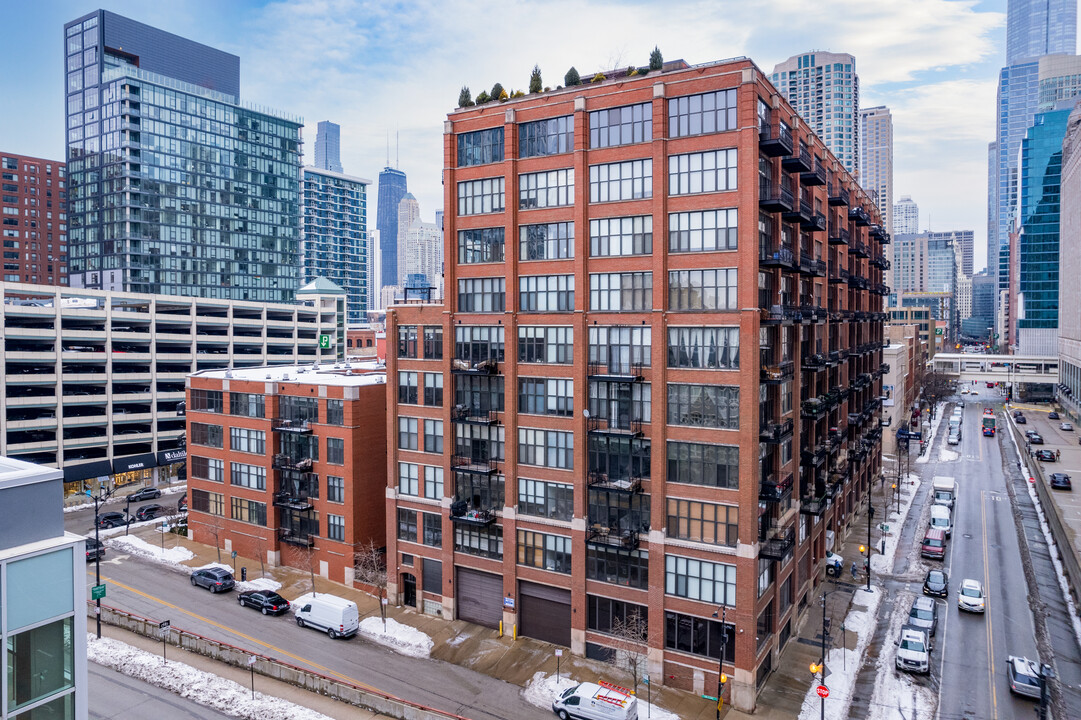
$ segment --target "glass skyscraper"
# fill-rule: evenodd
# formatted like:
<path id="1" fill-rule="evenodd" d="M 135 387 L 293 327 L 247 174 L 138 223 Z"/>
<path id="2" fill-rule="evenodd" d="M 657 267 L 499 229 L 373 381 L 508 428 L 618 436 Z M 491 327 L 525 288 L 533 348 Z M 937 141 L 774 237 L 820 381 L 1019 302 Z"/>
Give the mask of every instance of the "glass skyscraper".
<path id="1" fill-rule="evenodd" d="M 65 25 L 67 148 L 69 187 L 69 282 L 74 287 L 292 303 L 298 286 L 301 120 L 239 102 L 239 58 L 107 11 L 100 10 Z"/>
<path id="2" fill-rule="evenodd" d="M 302 193 L 303 200 L 302 281 L 306 283 L 320 277 L 328 278 L 346 291 L 346 323 L 365 322 L 368 305 L 368 287 L 370 282 L 367 225 L 367 188 L 371 181 L 313 167 L 304 167 Z"/>
<path id="3" fill-rule="evenodd" d="M 1057 53 L 1075 54 L 1076 50 L 1076 28 L 1077 0 L 1007 0 L 1007 65 L 1012 65 L 1022 60 Z"/>
<path id="4" fill-rule="evenodd" d="M 315 158 L 314 167 L 341 173 L 343 169 L 340 159 L 340 125 L 329 121 L 320 121 L 317 126 L 317 132 L 315 146 Z"/>
<path id="5" fill-rule="evenodd" d="M 384 287 L 399 285 L 398 252 L 398 230 L 399 204 L 407 192 L 407 178 L 405 173 L 393 168 L 387 167 L 379 173 L 378 182 L 377 228 L 379 232 L 381 260 L 381 282 Z"/>
<path id="6" fill-rule="evenodd" d="M 859 166 L 860 135 L 859 108 L 859 79 L 855 69 L 855 58 L 849 54 L 821 52 L 813 52 L 794 56 L 774 67 L 770 77 L 773 84 L 793 106 L 814 132 L 821 138 L 849 172 L 855 172 Z"/>

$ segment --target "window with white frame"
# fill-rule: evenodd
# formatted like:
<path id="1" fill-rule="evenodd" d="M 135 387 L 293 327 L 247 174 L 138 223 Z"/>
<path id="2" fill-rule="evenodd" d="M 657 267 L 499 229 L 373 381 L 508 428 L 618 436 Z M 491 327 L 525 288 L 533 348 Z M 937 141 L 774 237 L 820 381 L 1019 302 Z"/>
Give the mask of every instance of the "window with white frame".
<path id="1" fill-rule="evenodd" d="M 668 326 L 668 366 L 674 368 L 717 369 L 739 369 L 739 327 L 678 327 Z"/>
<path id="2" fill-rule="evenodd" d="M 518 412 L 528 414 L 544 414 L 569 417 L 573 415 L 573 380 L 562 378 L 544 378 L 519 376 L 519 401 Z"/>
<path id="3" fill-rule="evenodd" d="M 697 252 L 733 250 L 737 249 L 737 209 L 723 209 L 673 213 L 669 213 L 669 252 Z"/>
<path id="4" fill-rule="evenodd" d="M 505 179 L 500 177 L 459 182 L 457 185 L 458 205 L 458 214 L 462 216 L 500 212 L 505 211 Z"/>
<path id="5" fill-rule="evenodd" d="M 340 503 L 344 503 L 344 477 L 339 476 L 327 475 L 327 498 L 328 502 Z"/>
<path id="6" fill-rule="evenodd" d="M 652 272 L 627 272 L 623 273 L 590 273 L 590 310 L 611 312 L 630 311 L 642 311 L 652 309 Z"/>
<path id="7" fill-rule="evenodd" d="M 266 490 L 266 468 L 262 466 L 251 465 L 242 463 L 232 462 L 230 466 L 230 484 L 235 486 L 244 487 L 257 490 Z"/>
<path id="8" fill-rule="evenodd" d="M 593 111 L 589 113 L 590 134 L 590 148 L 612 147 L 652 141 L 652 104 L 647 102 L 631 105 Z"/>
<path id="9" fill-rule="evenodd" d="M 519 210 L 568 206 L 574 203 L 574 173 L 573 168 L 531 173 L 527 173 L 519 175 Z"/>
<path id="10" fill-rule="evenodd" d="M 443 420 L 424 419 L 424 451 L 434 453 L 443 453 Z"/>
<path id="11" fill-rule="evenodd" d="M 419 465 L 414 463 L 399 462 L 398 487 L 398 492 L 401 495 L 414 496 L 419 496 Z"/>
<path id="12" fill-rule="evenodd" d="M 573 433 L 561 431 L 524 428 L 519 427 L 519 464 L 566 469 L 573 469 Z"/>
<path id="13" fill-rule="evenodd" d="M 653 224 L 651 215 L 638 216 L 590 219 L 590 257 L 610 257 L 648 255 L 652 253 L 652 234 Z"/>
<path id="14" fill-rule="evenodd" d="M 570 312 L 574 310 L 574 275 L 540 275 L 538 276 L 519 276 L 519 311 L 524 312 Z"/>
<path id="15" fill-rule="evenodd" d="M 666 586 L 665 590 L 667 594 L 713 604 L 732 606 L 736 605 L 736 566 L 671 555 L 666 555 Z"/>
<path id="16" fill-rule="evenodd" d="M 444 495 L 444 477 L 443 468 L 438 466 L 424 466 L 424 497 L 431 499 L 442 499 Z"/>
<path id="17" fill-rule="evenodd" d="M 737 268 L 705 269 L 669 271 L 669 311 L 720 311 L 737 309 Z"/>
<path id="18" fill-rule="evenodd" d="M 458 280 L 458 312 L 504 312 L 506 308 L 505 297 L 505 277 L 481 277 L 479 278 L 466 278 Z"/>
<path id="19" fill-rule="evenodd" d="M 418 450 L 418 418 L 399 417 L 399 441 L 398 448 L 408 450 Z"/>
<path id="20" fill-rule="evenodd" d="M 573 328 L 561 326 L 534 326 L 518 325 L 518 362 L 526 363 L 571 364 L 573 360 Z"/>
<path id="21" fill-rule="evenodd" d="M 648 198 L 652 197 L 652 159 L 635 160 L 590 166 L 590 203 L 624 201 Z"/>
<path id="22" fill-rule="evenodd" d="M 736 190 L 737 186 L 737 153 L 735 148 L 731 148 L 688 154 L 669 156 L 669 195 L 679 195 Z"/>
<path id="23" fill-rule="evenodd" d="M 524 225 L 520 226 L 520 261 L 566 259 L 574 257 L 574 222 L 559 222 L 555 223 Z"/>
<path id="24" fill-rule="evenodd" d="M 345 538 L 344 525 L 345 516 L 331 514 L 327 513 L 327 534 L 328 540 L 343 542 Z"/>

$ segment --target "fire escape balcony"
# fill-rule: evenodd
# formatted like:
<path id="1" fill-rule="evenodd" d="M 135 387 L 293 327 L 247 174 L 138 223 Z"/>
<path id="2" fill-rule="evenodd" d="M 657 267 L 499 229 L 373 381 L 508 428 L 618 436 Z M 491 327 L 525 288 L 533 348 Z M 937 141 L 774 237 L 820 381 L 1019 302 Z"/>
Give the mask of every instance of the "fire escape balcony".
<path id="1" fill-rule="evenodd" d="M 827 360 L 825 355 L 820 353 L 805 356 L 802 360 L 802 370 L 810 372 L 817 372 L 826 369 Z"/>
<path id="2" fill-rule="evenodd" d="M 852 255 L 858 258 L 865 258 L 869 256 L 869 248 L 862 242 L 857 240 L 850 242 L 849 250 Z"/>
<path id="3" fill-rule="evenodd" d="M 298 434 L 310 434 L 312 431 L 312 426 L 310 421 L 306 419 L 279 418 L 273 418 L 271 427 L 273 432 L 278 432 Z"/>
<path id="4" fill-rule="evenodd" d="M 452 360 L 452 373 L 457 374 L 490 375 L 494 375 L 498 374 L 498 362 L 493 357 L 473 363 L 467 360 L 459 359 Z"/>
<path id="5" fill-rule="evenodd" d="M 865 227 L 871 224 L 869 215 L 862 206 L 849 207 L 849 219 L 854 220 L 857 226 Z"/>
<path id="6" fill-rule="evenodd" d="M 615 477 L 606 472 L 595 470 L 590 470 L 587 477 L 589 486 L 593 488 L 612 490 L 632 494 L 640 492 L 642 488 L 642 477 L 639 475 L 629 475 L 622 477 Z"/>
<path id="7" fill-rule="evenodd" d="M 590 362 L 588 368 L 588 379 L 592 380 L 619 383 L 630 383 L 641 382 L 644 377 L 643 373 L 644 367 L 643 363 L 616 363 L 614 367 L 612 363 Z"/>
<path id="8" fill-rule="evenodd" d="M 587 543 L 595 546 L 612 547 L 623 550 L 630 551 L 637 549 L 639 542 L 638 533 L 628 529 L 622 529 L 598 523 L 595 523 L 588 528 Z"/>
<path id="9" fill-rule="evenodd" d="M 588 418 L 588 433 L 596 435 L 617 435 L 631 437 L 641 437 L 643 433 L 642 427 L 643 423 L 641 419 L 631 419 L 627 418 L 615 419 L 603 417 L 592 417 Z"/>
<path id="10" fill-rule="evenodd" d="M 793 210 L 795 202 L 794 194 L 791 188 L 784 185 L 760 181 L 759 186 L 759 205 L 762 210 L 768 212 L 789 212 Z"/>
<path id="11" fill-rule="evenodd" d="M 821 417 L 826 413 L 827 409 L 826 404 L 819 397 L 813 397 L 801 402 L 800 407 L 800 413 L 802 418 L 816 419 Z"/>
<path id="12" fill-rule="evenodd" d="M 299 511 L 303 512 L 314 508 L 309 498 L 306 494 L 293 492 L 287 490 L 278 492 L 273 495 L 273 505 L 280 508 Z"/>
<path id="13" fill-rule="evenodd" d="M 795 544 L 795 526 L 789 526 L 785 528 L 770 528 L 764 537 L 760 537 L 759 556 L 767 559 L 782 560 L 791 552 Z"/>
<path id="14" fill-rule="evenodd" d="M 278 453 L 273 455 L 272 460 L 272 468 L 276 470 L 284 470 L 302 472 L 308 472 L 312 471 L 313 461 L 311 457 L 302 457 L 298 458 L 286 453 Z"/>
<path id="15" fill-rule="evenodd" d="M 847 206 L 849 203 L 849 191 L 840 183 L 830 183 L 828 189 L 829 201 L 829 205 L 834 206 Z"/>
<path id="16" fill-rule="evenodd" d="M 461 455 L 457 454 L 452 456 L 451 461 L 451 468 L 453 472 L 457 472 L 478 475 L 491 475 L 496 473 L 498 469 L 495 460 L 488 458 L 475 458 L 468 455 Z"/>
<path id="17" fill-rule="evenodd" d="M 805 145 L 801 145 L 798 151 L 782 159 L 782 168 L 787 172 L 800 172 L 798 173 L 811 172 L 813 169 L 813 155 Z"/>
<path id="18" fill-rule="evenodd" d="M 759 131 L 759 148 L 762 153 L 770 157 L 779 157 L 791 155 L 794 147 L 790 129 L 785 125 L 779 122 L 772 125 L 760 124 Z"/>
<path id="19" fill-rule="evenodd" d="M 494 511 L 487 509 L 470 508 L 468 502 L 464 500 L 457 500 L 452 502 L 449 509 L 449 513 L 451 521 L 456 524 L 484 527 L 491 525 L 496 521 L 497 517 Z"/>
<path id="20" fill-rule="evenodd" d="M 850 240 L 850 232 L 847 228 L 834 226 L 830 230 L 828 237 L 829 244 L 834 245 L 847 245 Z"/>
<path id="21" fill-rule="evenodd" d="M 781 442 L 792 435 L 794 428 L 794 424 L 793 419 L 789 418 L 782 421 L 772 419 L 768 419 L 760 422 L 760 441 L 773 444 L 777 444 Z"/>
<path id="22" fill-rule="evenodd" d="M 451 411 L 451 421 L 455 423 L 464 424 L 490 426 L 499 424 L 498 412 L 494 410 L 485 410 L 476 407 L 464 405 L 455 405 Z"/>
<path id="23" fill-rule="evenodd" d="M 813 166 L 810 171 L 801 173 L 800 180 L 801 185 L 812 186 L 821 186 L 829 184 L 829 172 L 820 159 L 816 155 L 813 159 Z"/>
<path id="24" fill-rule="evenodd" d="M 784 269 L 792 269 L 796 263 L 795 255 L 791 249 L 783 245 L 775 248 L 771 248 L 760 245 L 759 262 L 760 267 L 778 267 Z"/>
<path id="25" fill-rule="evenodd" d="M 760 484 L 759 499 L 761 501 L 771 503 L 778 503 L 784 501 L 786 497 L 791 495 L 793 487 L 793 476 L 790 472 L 784 479 L 779 480 L 773 475 L 763 479 Z"/>
<path id="26" fill-rule="evenodd" d="M 294 529 L 279 527 L 277 531 L 277 536 L 279 541 L 289 544 L 310 547 L 314 545 L 314 536 L 306 533 L 297 533 Z"/>
<path id="27" fill-rule="evenodd" d="M 760 379 L 762 383 L 769 384 L 781 383 L 790 380 L 794 377 L 794 362 L 790 361 L 783 361 L 785 362 L 769 364 L 763 363 L 760 370 Z"/>

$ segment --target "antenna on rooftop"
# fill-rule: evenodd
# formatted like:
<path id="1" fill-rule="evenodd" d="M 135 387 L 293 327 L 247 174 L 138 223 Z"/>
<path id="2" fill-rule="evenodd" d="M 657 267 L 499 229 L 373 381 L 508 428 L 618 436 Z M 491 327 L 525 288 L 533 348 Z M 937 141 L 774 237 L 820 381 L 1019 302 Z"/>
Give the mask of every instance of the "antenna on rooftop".
<path id="1" fill-rule="evenodd" d="M 400 150 L 399 133 L 396 129 L 396 161 L 395 168 L 400 170 Z"/>
<path id="2" fill-rule="evenodd" d="M 389 167 L 389 129 L 387 132 L 387 153 L 386 166 Z"/>

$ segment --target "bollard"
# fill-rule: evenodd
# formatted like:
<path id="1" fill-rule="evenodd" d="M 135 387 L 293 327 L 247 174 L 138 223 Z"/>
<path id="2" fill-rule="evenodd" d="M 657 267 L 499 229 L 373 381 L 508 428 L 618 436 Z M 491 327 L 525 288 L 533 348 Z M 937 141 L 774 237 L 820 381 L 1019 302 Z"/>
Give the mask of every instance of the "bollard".
<path id="1" fill-rule="evenodd" d="M 247 570 L 246 566 L 241 568 L 241 581 L 243 582 L 247 580 Z"/>

